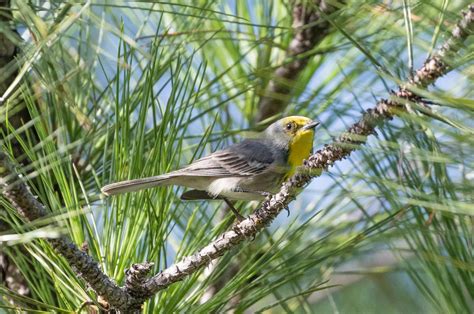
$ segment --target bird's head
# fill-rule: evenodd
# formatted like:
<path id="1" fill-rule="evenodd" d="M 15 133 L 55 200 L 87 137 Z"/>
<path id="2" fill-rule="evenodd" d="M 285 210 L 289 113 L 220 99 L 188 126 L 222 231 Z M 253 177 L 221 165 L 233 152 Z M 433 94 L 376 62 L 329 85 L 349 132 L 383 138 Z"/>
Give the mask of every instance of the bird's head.
<path id="1" fill-rule="evenodd" d="M 311 144 L 309 149 L 312 150 L 312 143 L 314 135 L 314 128 L 320 123 L 318 122 L 303 116 L 289 116 L 279 120 L 270 125 L 265 131 L 267 138 L 271 139 L 277 145 L 282 148 L 289 148 L 294 145 L 306 145 L 310 142 Z"/>

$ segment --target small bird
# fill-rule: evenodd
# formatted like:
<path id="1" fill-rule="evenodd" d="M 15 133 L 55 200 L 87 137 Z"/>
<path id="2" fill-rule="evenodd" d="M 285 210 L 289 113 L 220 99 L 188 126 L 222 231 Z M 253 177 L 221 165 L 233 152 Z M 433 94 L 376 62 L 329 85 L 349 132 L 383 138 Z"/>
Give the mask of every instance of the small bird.
<path id="1" fill-rule="evenodd" d="M 228 200 L 263 200 L 266 196 L 278 192 L 283 181 L 292 176 L 298 167 L 302 165 L 304 159 L 308 158 L 313 149 L 314 128 L 320 123 L 303 116 L 290 116 L 281 119 L 268 126 L 258 137 L 244 140 L 197 160 L 181 169 L 160 175 L 146 178 L 122 181 L 104 186 L 101 190 L 105 195 L 111 195 L 141 190 L 157 186 L 176 185 L 187 187 L 192 189 L 182 194 L 181 199 L 185 200 L 222 199 L 235 211 Z"/>

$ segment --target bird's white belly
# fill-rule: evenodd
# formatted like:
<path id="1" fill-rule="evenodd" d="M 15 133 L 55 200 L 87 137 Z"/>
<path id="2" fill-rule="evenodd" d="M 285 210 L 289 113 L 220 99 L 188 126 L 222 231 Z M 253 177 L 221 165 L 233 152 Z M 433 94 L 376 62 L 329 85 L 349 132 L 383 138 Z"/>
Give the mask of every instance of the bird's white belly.
<path id="1" fill-rule="evenodd" d="M 239 186 L 239 184 L 242 179 L 243 178 L 235 177 L 229 177 L 225 178 L 219 178 L 212 181 L 209 185 L 207 189 L 207 192 L 214 196 L 222 195 L 226 196 L 227 193 L 235 191 Z"/>
<path id="2" fill-rule="evenodd" d="M 207 190 L 208 193 L 214 196 L 219 196 L 227 198 L 233 200 L 244 200 L 248 201 L 259 200 L 263 200 L 264 196 L 260 194 L 256 191 L 248 190 L 250 191 L 237 191 L 240 189 L 245 188 L 245 183 L 243 188 L 241 184 L 245 182 L 246 178 L 238 177 L 230 178 L 223 178 L 215 179 L 209 186 Z"/>
<path id="3" fill-rule="evenodd" d="M 201 177 L 186 177 L 186 180 L 182 180 L 183 177 L 174 178 L 173 184 L 175 184 L 202 191 L 207 191 L 212 196 L 218 198 L 219 196 L 234 200 L 244 200 L 248 201 L 255 200 L 262 200 L 265 198 L 257 191 L 255 191 L 255 186 L 248 186 L 249 179 L 245 177 L 223 177 L 219 178 Z M 264 188 L 264 186 L 261 186 L 262 191 L 267 192 Z M 238 189 L 244 189 L 244 192 L 239 192 Z"/>

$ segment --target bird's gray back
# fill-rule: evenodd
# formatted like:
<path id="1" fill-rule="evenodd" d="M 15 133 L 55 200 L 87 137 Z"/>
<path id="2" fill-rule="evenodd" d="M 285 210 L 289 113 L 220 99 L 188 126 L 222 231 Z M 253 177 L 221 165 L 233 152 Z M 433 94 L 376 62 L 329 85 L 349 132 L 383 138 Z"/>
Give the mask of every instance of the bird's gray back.
<path id="1" fill-rule="evenodd" d="M 278 149 L 271 146 L 271 143 L 265 140 L 246 139 L 239 143 L 232 145 L 225 149 L 217 151 L 203 158 L 199 159 L 187 166 L 179 170 L 180 175 L 225 177 L 230 176 L 251 176 L 259 174 L 268 170 L 270 166 L 285 166 L 287 159 L 287 152 Z"/>

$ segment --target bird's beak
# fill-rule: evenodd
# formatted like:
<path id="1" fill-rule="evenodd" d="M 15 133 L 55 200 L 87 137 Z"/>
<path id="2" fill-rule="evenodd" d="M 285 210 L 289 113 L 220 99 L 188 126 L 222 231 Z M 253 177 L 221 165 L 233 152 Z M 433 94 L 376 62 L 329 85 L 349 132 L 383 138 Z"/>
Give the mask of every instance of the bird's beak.
<path id="1" fill-rule="evenodd" d="M 306 130 L 313 129 L 321 123 L 317 121 L 312 121 L 308 123 L 301 128 L 304 130 Z"/>

